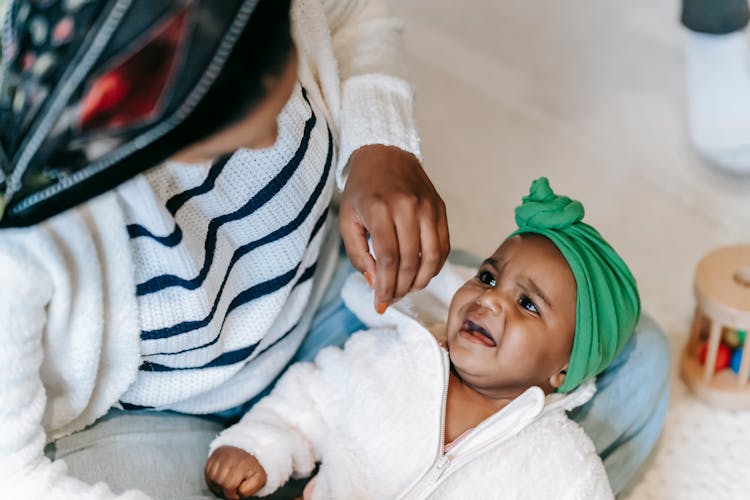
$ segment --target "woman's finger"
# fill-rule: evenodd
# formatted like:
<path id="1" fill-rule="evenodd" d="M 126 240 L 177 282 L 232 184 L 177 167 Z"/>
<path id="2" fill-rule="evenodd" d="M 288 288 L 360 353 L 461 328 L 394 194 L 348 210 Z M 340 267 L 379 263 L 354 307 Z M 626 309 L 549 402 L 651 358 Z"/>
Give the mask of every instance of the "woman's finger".
<path id="1" fill-rule="evenodd" d="M 394 219 L 398 241 L 399 257 L 398 268 L 393 296 L 397 300 L 406 295 L 412 288 L 419 271 L 421 263 L 420 253 L 421 253 L 420 223 L 418 211 L 415 203 L 411 203 L 407 201 L 396 207 Z"/>
<path id="2" fill-rule="evenodd" d="M 396 229 L 390 211 L 385 207 L 377 206 L 369 211 L 369 220 L 364 221 L 369 227 L 375 258 L 375 287 L 376 309 L 382 313 L 387 305 L 393 301 L 399 267 L 400 254 L 399 249 L 399 242 Z"/>
<path id="3" fill-rule="evenodd" d="M 369 250 L 369 246 L 367 236 L 367 230 L 352 209 L 348 207 L 342 206 L 339 218 L 339 231 L 342 237 L 349 258 L 354 268 L 361 273 L 368 273 L 371 277 L 375 271 L 375 262 Z"/>
<path id="4" fill-rule="evenodd" d="M 443 262 L 440 239 L 437 228 L 434 221 L 427 220 L 423 219 L 421 224 L 420 235 L 421 252 L 419 268 L 411 290 L 419 290 L 425 287 L 429 282 L 441 269 Z"/>

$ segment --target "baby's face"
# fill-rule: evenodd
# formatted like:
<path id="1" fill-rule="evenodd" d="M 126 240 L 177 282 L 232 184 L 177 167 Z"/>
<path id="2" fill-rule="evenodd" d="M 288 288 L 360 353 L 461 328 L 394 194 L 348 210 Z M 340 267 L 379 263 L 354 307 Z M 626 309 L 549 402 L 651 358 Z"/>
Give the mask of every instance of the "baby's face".
<path id="1" fill-rule="evenodd" d="M 461 379 L 484 394 L 500 397 L 515 397 L 531 386 L 538 385 L 548 393 L 563 382 L 551 378 L 567 368 L 575 334 L 576 284 L 572 271 L 563 256 L 552 242 L 541 236 L 531 234 L 509 238 L 482 264 L 476 276 L 461 287 L 454 296 L 450 307 L 446 334 L 451 360 Z"/>

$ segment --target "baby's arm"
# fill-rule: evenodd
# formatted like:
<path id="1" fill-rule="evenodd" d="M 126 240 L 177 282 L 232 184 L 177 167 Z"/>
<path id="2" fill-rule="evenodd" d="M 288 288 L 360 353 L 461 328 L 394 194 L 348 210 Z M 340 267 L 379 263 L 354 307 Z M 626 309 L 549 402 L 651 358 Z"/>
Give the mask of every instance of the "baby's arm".
<path id="1" fill-rule="evenodd" d="M 299 363 L 291 367 L 278 383 L 272 393 L 252 408 L 239 423 L 222 432 L 210 445 L 211 454 L 205 472 L 209 486 L 213 484 L 237 493 L 237 488 L 245 488 L 242 493 L 254 489 L 253 493 L 262 496 L 270 494 L 281 486 L 293 475 L 302 477 L 311 473 L 319 459 L 319 444 L 325 440 L 330 429 L 330 415 L 335 412 L 341 398 L 337 398 L 347 373 L 344 353 L 338 349 L 327 349 L 320 353 L 315 363 Z"/>

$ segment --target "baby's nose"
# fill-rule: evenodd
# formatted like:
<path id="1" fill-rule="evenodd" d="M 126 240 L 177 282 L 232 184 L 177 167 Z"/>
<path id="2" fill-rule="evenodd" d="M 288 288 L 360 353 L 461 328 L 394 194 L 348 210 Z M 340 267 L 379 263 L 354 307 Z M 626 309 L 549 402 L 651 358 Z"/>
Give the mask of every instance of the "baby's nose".
<path id="1" fill-rule="evenodd" d="M 493 291 L 495 290 L 486 290 L 475 299 L 476 304 L 482 308 L 494 313 L 501 311 L 502 309 L 501 301 L 497 297 L 498 294 Z"/>

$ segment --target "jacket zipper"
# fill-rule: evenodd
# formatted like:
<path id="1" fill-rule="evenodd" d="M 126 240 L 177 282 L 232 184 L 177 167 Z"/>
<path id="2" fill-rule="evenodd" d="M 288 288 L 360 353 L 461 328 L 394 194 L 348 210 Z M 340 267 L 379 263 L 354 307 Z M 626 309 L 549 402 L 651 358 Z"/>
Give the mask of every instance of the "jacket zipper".
<path id="1" fill-rule="evenodd" d="M 464 453 L 460 453 L 471 441 L 476 442 L 477 435 L 485 429 L 486 421 L 479 425 L 472 431 L 473 437 L 468 435 L 466 441 L 459 443 L 448 455 L 444 451 L 444 441 L 446 422 L 446 415 L 449 373 L 449 366 L 448 353 L 441 350 L 444 371 L 443 394 L 441 413 L 439 446 L 436 457 L 432 464 L 421 477 L 405 490 L 403 494 L 399 496 L 399 500 L 422 500 L 428 498 L 447 475 L 467 463 L 473 460 L 495 446 L 499 443 L 517 434 L 519 424 L 513 425 L 511 429 L 506 429 L 499 438 L 492 439 L 482 445 Z M 541 409 L 534 412 L 531 420 L 535 419 L 540 413 Z M 520 426 L 524 427 L 530 422 L 527 421 Z"/>
<path id="2" fill-rule="evenodd" d="M 444 371 L 440 426 L 439 445 L 437 452 L 437 456 L 430 468 L 399 497 L 401 499 L 424 498 L 426 494 L 431 492 L 435 484 L 449 466 L 451 461 L 450 457 L 444 452 L 447 402 L 449 375 L 449 364 L 447 352 L 438 347 L 440 351 Z"/>

